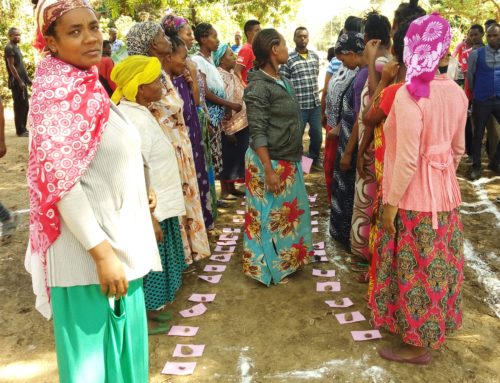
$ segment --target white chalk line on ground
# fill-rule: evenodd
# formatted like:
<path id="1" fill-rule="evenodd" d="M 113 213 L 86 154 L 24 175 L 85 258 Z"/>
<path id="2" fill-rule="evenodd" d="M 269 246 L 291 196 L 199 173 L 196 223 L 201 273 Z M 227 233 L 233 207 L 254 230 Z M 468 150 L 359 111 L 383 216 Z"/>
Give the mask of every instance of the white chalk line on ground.
<path id="1" fill-rule="evenodd" d="M 240 379 L 241 377 L 240 383 L 251 383 L 252 381 L 252 376 L 250 372 L 251 368 L 253 365 L 251 358 L 246 355 L 250 348 L 247 346 L 241 349 L 240 354 L 238 359 L 238 363 L 240 372 Z"/>
<path id="2" fill-rule="evenodd" d="M 487 213 L 493 214 L 497 220 L 496 227 L 500 227 L 500 212 L 495 204 L 489 199 L 487 191 L 482 187 L 486 184 L 495 180 L 500 180 L 500 176 L 496 176 L 491 178 L 481 178 L 475 181 L 470 181 L 463 178 L 458 178 L 472 185 L 478 201 L 471 203 L 462 203 L 462 207 L 470 207 L 485 206 L 481 211 L 467 211 L 462 208 L 461 211 L 464 215 L 469 215 Z"/>

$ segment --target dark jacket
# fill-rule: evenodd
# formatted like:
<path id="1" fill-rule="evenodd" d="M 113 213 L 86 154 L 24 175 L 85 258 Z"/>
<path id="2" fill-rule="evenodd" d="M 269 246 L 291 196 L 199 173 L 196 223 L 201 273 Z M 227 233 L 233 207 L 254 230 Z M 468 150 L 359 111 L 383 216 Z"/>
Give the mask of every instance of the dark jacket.
<path id="1" fill-rule="evenodd" d="M 299 105 L 291 83 L 288 79 L 282 77 L 283 81 L 287 83 L 290 93 L 273 79 L 258 69 L 249 73 L 248 78 L 248 84 L 244 94 L 250 131 L 250 145 L 252 149 L 265 146 L 268 148 L 270 158 L 274 160 L 283 160 L 295 162 L 299 162 L 303 153 L 302 138 L 304 130 L 301 121 Z"/>

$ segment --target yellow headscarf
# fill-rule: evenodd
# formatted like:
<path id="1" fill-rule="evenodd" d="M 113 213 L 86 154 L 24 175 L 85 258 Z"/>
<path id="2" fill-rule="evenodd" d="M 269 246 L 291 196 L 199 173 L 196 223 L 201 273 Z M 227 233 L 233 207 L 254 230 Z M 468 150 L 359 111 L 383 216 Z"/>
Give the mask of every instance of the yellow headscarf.
<path id="1" fill-rule="evenodd" d="M 121 99 L 123 97 L 130 101 L 135 102 L 139 86 L 145 84 L 153 83 L 161 74 L 162 69 L 160 61 L 155 57 L 151 57 L 135 55 L 136 56 L 130 56 L 116 65 L 111 72 L 111 79 L 117 86 L 111 98 L 113 102 L 118 103 Z"/>

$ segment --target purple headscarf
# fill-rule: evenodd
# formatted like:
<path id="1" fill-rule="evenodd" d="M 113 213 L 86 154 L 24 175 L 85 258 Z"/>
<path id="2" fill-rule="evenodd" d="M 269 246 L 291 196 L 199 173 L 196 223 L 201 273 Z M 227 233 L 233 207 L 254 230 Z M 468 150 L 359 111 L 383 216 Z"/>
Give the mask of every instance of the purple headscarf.
<path id="1" fill-rule="evenodd" d="M 172 13 L 170 13 L 162 18 L 160 23 L 163 29 L 166 33 L 169 31 L 172 33 L 175 33 L 179 31 L 179 29 L 188 24 L 188 21 L 184 18 L 176 15 Z"/>
<path id="2" fill-rule="evenodd" d="M 404 42 L 404 62 L 407 68 L 406 79 L 406 86 L 411 95 L 416 99 L 425 98 L 429 97 L 429 84 L 434 78 L 439 62 L 449 50 L 451 39 L 451 29 L 449 23 L 437 13 L 421 17 L 412 22 L 407 32 Z"/>

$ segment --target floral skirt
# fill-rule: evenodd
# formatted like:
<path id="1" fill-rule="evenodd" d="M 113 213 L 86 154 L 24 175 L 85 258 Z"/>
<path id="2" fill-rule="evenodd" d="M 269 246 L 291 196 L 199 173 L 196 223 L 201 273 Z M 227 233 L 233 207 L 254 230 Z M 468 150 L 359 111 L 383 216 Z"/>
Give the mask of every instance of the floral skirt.
<path id="1" fill-rule="evenodd" d="M 204 150 L 206 163 L 205 163 L 207 171 L 210 193 L 210 199 L 206 201 L 209 206 L 206 207 L 211 211 L 213 221 L 215 221 L 218 215 L 217 206 L 217 199 L 215 179 L 215 174 L 214 167 L 212 161 L 212 154 L 210 145 L 209 128 L 209 122 L 208 118 L 206 114 L 202 108 L 198 108 L 198 116 L 202 130 L 202 142 Z M 212 229 L 214 225 L 212 224 L 207 227 L 207 229 Z"/>
<path id="2" fill-rule="evenodd" d="M 273 168 L 280 177 L 282 191 L 278 194 L 270 193 L 265 190 L 265 179 L 264 168 L 256 153 L 249 148 L 245 156 L 246 210 L 244 232 L 244 243 L 243 270 L 246 275 L 259 281 L 268 286 L 272 283 L 278 284 L 285 276 L 293 273 L 313 256 L 311 218 L 302 169 L 299 162 L 292 162 L 280 160 L 271 160 Z"/>
<path id="3" fill-rule="evenodd" d="M 437 349 L 444 343 L 446 334 L 460 327 L 462 322 L 461 289 L 463 278 L 464 255 L 463 250 L 463 229 L 458 208 L 450 212 L 438 212 L 438 230 L 432 229 L 432 214 L 400 209 L 396 219 L 396 233 L 393 237 L 383 233 L 378 244 L 376 264 L 376 274 L 370 300 L 374 324 L 378 327 L 386 327 L 390 332 L 400 334 L 404 343 L 416 346 Z"/>

